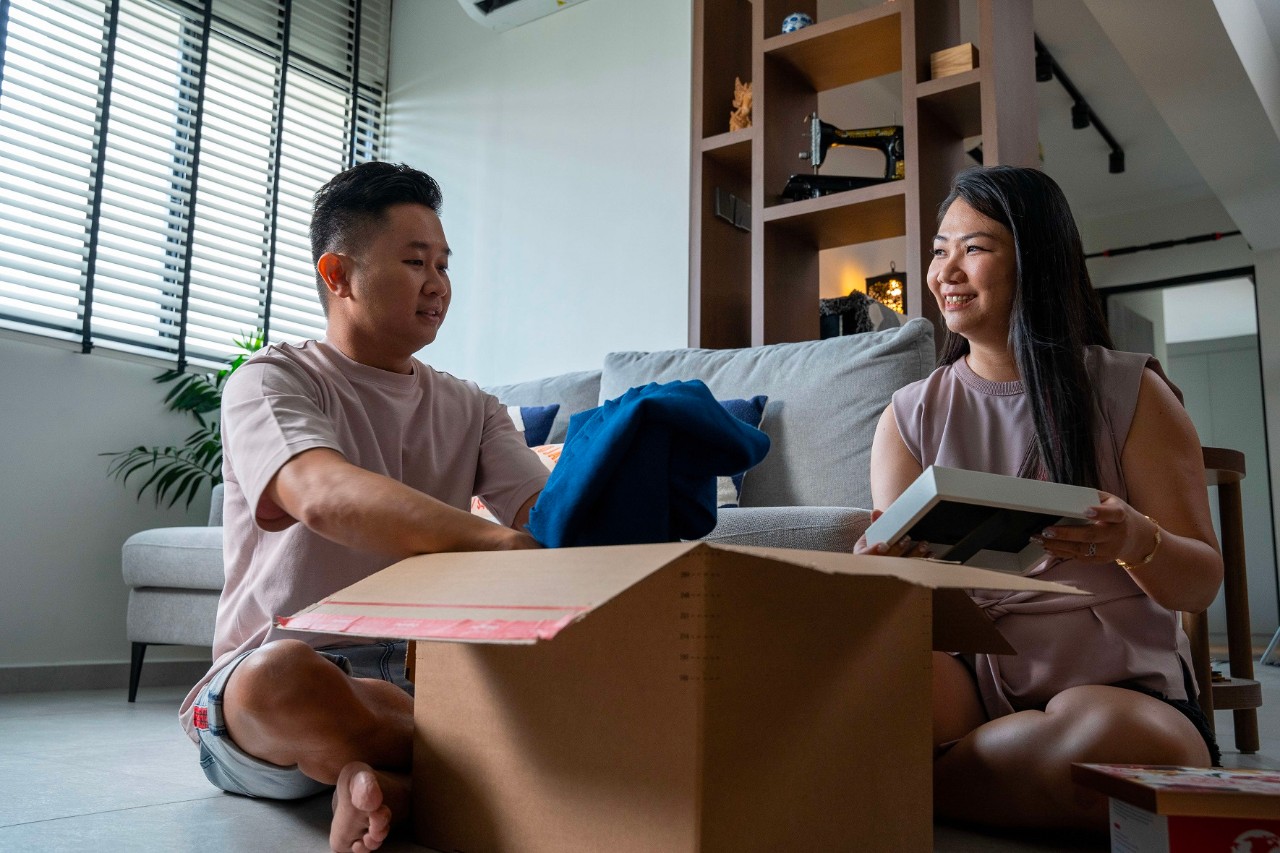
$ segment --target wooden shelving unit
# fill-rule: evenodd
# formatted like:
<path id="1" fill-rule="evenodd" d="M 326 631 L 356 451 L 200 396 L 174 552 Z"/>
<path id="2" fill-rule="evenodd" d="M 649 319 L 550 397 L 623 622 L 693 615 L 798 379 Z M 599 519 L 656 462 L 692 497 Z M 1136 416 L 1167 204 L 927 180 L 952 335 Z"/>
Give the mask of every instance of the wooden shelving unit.
<path id="1" fill-rule="evenodd" d="M 766 207 L 763 217 L 767 227 L 776 227 L 810 243 L 820 250 L 904 235 L 905 213 L 904 181 L 896 181 L 860 189 Z"/>
<path id="2" fill-rule="evenodd" d="M 703 139 L 700 144 L 701 151 L 706 157 L 728 168 L 746 173 L 750 170 L 752 142 L 754 135 L 754 127 L 741 130 L 728 132 Z"/>
<path id="3" fill-rule="evenodd" d="M 937 209 L 955 173 L 969 164 L 963 140 L 981 135 L 985 162 L 1035 165 L 1038 161 L 1035 120 L 1034 55 L 1030 6 L 1022 0 L 976 0 L 980 68 L 930 81 L 929 54 L 962 42 L 960 0 L 895 0 L 823 21 L 817 14 L 817 0 L 694 0 L 690 306 L 689 345 L 722 348 L 818 338 L 818 251 L 893 237 L 907 238 L 908 313 L 940 320 L 923 281 Z M 786 201 L 779 195 L 789 176 L 801 170 L 797 157 L 804 118 L 818 110 L 818 93 L 901 72 L 906 179 L 813 199 Z M 734 76 L 753 82 L 753 127 L 727 133 Z M 716 215 L 716 194 L 751 206 L 749 232 Z M 793 33 L 779 34 L 780 22 L 790 12 L 806 12 L 818 22 Z"/>
<path id="4" fill-rule="evenodd" d="M 816 91 L 824 91 L 895 72 L 901 68 L 900 11 L 894 3 L 887 3 L 881 6 L 818 23 L 791 33 L 775 35 L 764 39 L 762 47 L 765 54 L 786 64 L 799 73 L 806 83 Z"/>

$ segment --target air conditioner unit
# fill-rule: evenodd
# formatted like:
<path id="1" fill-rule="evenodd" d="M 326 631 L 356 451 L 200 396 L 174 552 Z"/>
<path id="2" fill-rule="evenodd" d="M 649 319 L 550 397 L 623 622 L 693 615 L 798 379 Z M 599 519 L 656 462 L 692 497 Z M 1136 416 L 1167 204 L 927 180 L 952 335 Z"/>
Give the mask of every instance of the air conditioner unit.
<path id="1" fill-rule="evenodd" d="M 476 21 L 497 31 L 504 31 L 580 3 L 585 0 L 459 0 L 465 11 Z"/>

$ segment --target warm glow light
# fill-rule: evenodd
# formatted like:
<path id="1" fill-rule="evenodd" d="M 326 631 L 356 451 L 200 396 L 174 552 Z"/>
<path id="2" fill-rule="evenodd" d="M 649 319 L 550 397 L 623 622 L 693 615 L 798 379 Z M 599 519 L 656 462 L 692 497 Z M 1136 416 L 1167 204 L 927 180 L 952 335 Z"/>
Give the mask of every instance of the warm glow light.
<path id="1" fill-rule="evenodd" d="M 866 278 L 866 291 L 867 295 L 884 305 L 901 314 L 905 314 L 906 310 L 905 299 L 905 274 L 896 272 L 896 266 L 891 263 L 891 272 L 880 276 Z"/>
<path id="2" fill-rule="evenodd" d="M 848 295 L 854 292 L 863 290 L 863 282 L 865 278 L 864 274 L 861 269 L 856 266 L 845 266 L 841 269 L 840 276 L 840 288 L 839 292 L 843 295 Z"/>

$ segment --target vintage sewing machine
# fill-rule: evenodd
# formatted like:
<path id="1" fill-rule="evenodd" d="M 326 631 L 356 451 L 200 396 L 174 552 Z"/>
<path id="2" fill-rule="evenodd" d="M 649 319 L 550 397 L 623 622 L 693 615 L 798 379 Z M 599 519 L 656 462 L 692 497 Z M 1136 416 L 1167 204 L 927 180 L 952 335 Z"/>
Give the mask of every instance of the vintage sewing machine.
<path id="1" fill-rule="evenodd" d="M 790 177 L 781 197 L 790 200 L 801 200 L 904 178 L 903 127 L 898 125 L 853 129 L 841 129 L 821 120 L 815 112 L 806 121 L 809 126 L 810 150 L 799 154 L 799 158 L 809 160 L 813 169 L 812 174 L 795 174 Z M 859 147 L 879 150 L 885 155 L 885 172 L 883 177 L 820 175 L 818 171 L 831 147 Z"/>

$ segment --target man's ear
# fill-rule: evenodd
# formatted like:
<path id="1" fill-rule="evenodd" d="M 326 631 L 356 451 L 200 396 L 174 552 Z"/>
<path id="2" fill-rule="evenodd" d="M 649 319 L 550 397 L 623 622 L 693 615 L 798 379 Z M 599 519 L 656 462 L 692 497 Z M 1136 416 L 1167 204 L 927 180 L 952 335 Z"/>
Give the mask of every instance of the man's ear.
<path id="1" fill-rule="evenodd" d="M 349 278 L 351 259 L 345 256 L 332 252 L 325 252 L 316 263 L 316 270 L 334 297 L 343 298 L 350 296 L 351 286 Z"/>

